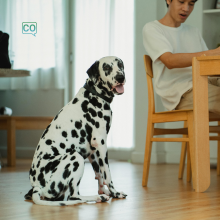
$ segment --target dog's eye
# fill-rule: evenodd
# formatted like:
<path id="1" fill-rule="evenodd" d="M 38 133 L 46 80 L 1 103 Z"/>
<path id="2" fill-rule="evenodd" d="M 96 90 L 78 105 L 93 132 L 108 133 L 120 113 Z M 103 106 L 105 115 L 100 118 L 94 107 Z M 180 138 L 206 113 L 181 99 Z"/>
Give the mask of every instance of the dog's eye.
<path id="1" fill-rule="evenodd" d="M 123 66 L 122 63 L 118 63 L 120 64 L 118 65 L 120 69 L 124 67 Z"/>
<path id="2" fill-rule="evenodd" d="M 110 70 L 110 67 L 108 66 L 106 66 L 102 69 L 106 70 Z"/>

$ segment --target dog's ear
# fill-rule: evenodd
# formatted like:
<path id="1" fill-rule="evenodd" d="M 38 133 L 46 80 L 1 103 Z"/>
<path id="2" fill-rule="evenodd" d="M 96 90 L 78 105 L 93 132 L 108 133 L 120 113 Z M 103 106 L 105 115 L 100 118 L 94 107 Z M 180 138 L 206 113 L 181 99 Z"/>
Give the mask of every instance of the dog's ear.
<path id="1" fill-rule="evenodd" d="M 99 69 L 99 61 L 96 61 L 87 71 L 87 73 L 90 78 L 91 79 L 92 79 L 95 84 L 98 80 L 100 76 Z"/>

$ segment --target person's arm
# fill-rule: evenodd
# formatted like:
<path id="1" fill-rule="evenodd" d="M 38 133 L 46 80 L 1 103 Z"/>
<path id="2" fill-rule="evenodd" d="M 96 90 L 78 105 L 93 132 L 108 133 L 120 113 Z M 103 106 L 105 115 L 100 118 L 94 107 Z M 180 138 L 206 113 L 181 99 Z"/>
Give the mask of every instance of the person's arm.
<path id="1" fill-rule="evenodd" d="M 168 69 L 179 68 L 189 67 L 192 66 L 192 58 L 195 57 L 199 57 L 203 55 L 208 56 L 216 56 L 220 55 L 220 47 L 216 48 L 218 49 L 209 50 L 201 52 L 193 53 L 180 53 L 172 54 L 174 53 L 167 52 L 161 55 L 159 58 L 164 64 Z"/>

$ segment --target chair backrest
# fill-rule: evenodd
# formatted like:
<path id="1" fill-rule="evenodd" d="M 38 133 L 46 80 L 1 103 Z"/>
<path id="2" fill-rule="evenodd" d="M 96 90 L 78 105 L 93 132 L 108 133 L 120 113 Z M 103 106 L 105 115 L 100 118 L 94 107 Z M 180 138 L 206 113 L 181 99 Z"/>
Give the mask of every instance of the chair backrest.
<path id="1" fill-rule="evenodd" d="M 147 79 L 148 91 L 148 114 L 154 114 L 155 112 L 155 105 L 154 94 L 152 78 L 153 78 L 152 61 L 150 57 L 151 56 L 145 55 L 144 56 L 144 60 L 146 75 Z"/>

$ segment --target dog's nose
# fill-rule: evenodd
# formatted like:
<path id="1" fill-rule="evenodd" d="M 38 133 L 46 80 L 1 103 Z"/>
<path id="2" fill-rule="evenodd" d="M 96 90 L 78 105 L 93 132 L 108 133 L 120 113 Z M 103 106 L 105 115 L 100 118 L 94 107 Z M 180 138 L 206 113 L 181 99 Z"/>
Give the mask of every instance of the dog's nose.
<path id="1" fill-rule="evenodd" d="M 116 75 L 115 79 L 120 83 L 123 83 L 125 78 L 124 75 Z"/>

